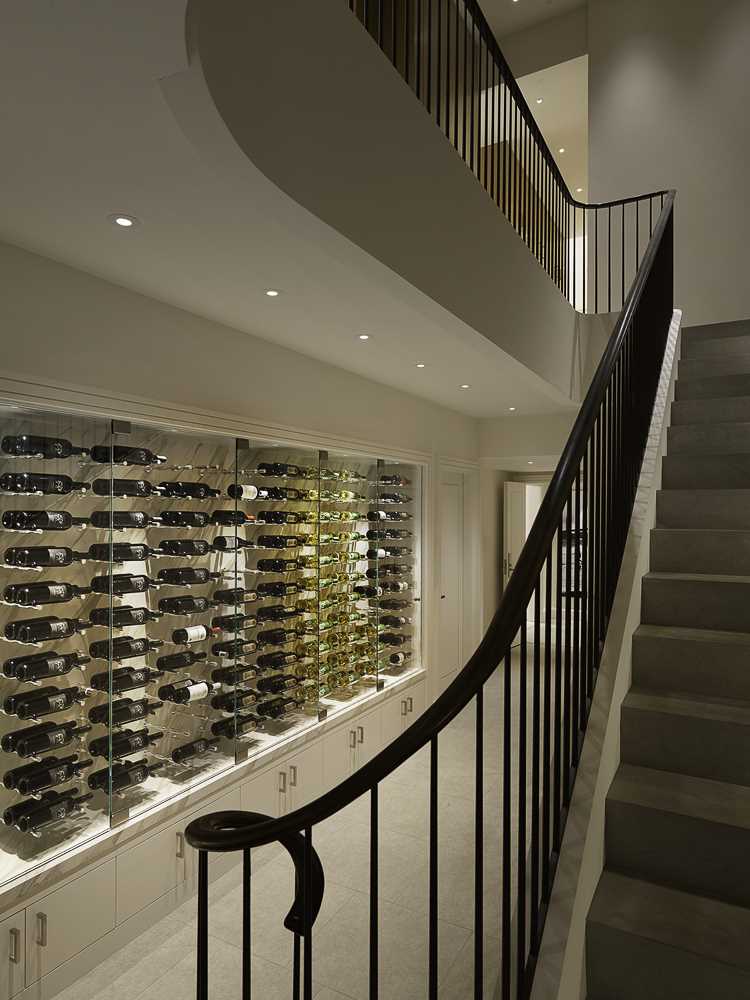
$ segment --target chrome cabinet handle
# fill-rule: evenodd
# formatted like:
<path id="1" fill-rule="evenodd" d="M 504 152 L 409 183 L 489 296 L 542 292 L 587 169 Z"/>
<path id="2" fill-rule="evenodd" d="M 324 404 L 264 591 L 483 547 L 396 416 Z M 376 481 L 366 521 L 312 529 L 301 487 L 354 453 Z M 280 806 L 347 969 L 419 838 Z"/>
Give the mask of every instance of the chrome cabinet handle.
<path id="1" fill-rule="evenodd" d="M 407 700 L 407 704 L 408 710 L 409 713 L 413 712 L 413 699 L 410 695 Z"/>
<path id="2" fill-rule="evenodd" d="M 290 781 L 290 787 L 297 787 L 297 765 L 290 765 L 289 769 Z"/>
<path id="3" fill-rule="evenodd" d="M 356 731 L 352 729 L 349 734 L 350 738 L 350 748 L 355 749 L 357 741 Z"/>
<path id="4" fill-rule="evenodd" d="M 48 926 L 47 915 L 41 912 L 36 914 L 37 930 L 36 943 L 41 947 L 46 947 L 48 942 Z"/>
<path id="5" fill-rule="evenodd" d="M 9 934 L 10 934 L 9 951 L 9 961 L 17 965 L 20 961 L 20 932 L 18 928 L 11 928 Z"/>
<path id="6" fill-rule="evenodd" d="M 184 834 L 181 832 L 176 832 L 176 859 L 185 859 L 185 843 Z"/>
<path id="7" fill-rule="evenodd" d="M 285 795 L 287 788 L 287 776 L 285 771 L 279 771 L 279 792 Z"/>
<path id="8" fill-rule="evenodd" d="M 361 745 L 364 741 L 364 729 L 362 726 L 358 726 L 357 729 L 358 737 L 358 741 Z"/>
<path id="9" fill-rule="evenodd" d="M 402 699 L 401 704 L 401 715 L 405 717 L 407 715 L 408 711 L 407 701 Z"/>

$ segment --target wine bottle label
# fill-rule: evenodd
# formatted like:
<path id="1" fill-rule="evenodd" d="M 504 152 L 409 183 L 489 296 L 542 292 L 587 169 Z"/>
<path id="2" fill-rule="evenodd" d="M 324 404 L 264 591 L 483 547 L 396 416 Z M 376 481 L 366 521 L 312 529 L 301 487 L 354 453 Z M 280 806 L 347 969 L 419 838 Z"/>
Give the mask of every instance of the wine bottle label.
<path id="1" fill-rule="evenodd" d="M 195 684 L 188 687 L 188 695 L 189 693 L 188 701 L 191 702 L 205 698 L 209 691 L 209 687 L 207 683 L 203 682 L 201 683 Z"/>
<path id="2" fill-rule="evenodd" d="M 206 639 L 208 634 L 206 627 L 202 625 L 188 627 L 184 630 L 185 634 L 184 641 L 190 643 L 202 641 Z"/>

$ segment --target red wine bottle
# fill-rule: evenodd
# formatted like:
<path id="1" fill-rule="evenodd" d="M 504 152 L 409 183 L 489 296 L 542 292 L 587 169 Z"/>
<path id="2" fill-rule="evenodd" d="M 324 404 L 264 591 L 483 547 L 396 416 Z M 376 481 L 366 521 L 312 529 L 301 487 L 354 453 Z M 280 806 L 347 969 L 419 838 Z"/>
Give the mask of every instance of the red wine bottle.
<path id="1" fill-rule="evenodd" d="M 157 693 L 162 701 L 178 704 L 187 704 L 207 698 L 211 692 L 219 689 L 220 685 L 191 678 L 185 678 L 177 682 L 162 685 Z"/>
<path id="2" fill-rule="evenodd" d="M 20 435 L 18 436 L 4 436 L 0 442 L 0 449 L 6 454 L 16 457 L 26 457 L 44 459 L 63 459 L 87 454 L 87 449 L 75 446 L 68 440 L 63 438 L 28 435 Z"/>
<path id="3" fill-rule="evenodd" d="M 91 589 L 78 587 L 69 583 L 54 581 L 39 581 L 26 583 L 12 584 L 4 589 L 3 598 L 7 603 L 27 607 L 38 607 L 50 604 L 65 603 L 76 598 L 89 594 Z"/>
<path id="4" fill-rule="evenodd" d="M 269 605 L 258 609 L 257 614 L 258 621 L 280 621 L 298 617 L 300 614 L 296 607 L 289 607 L 282 605 Z"/>
<path id="5" fill-rule="evenodd" d="M 410 513 L 403 511 L 396 511 L 372 510 L 367 512 L 367 520 L 371 522 L 376 521 L 403 521 L 412 519 Z"/>
<path id="6" fill-rule="evenodd" d="M 393 666 L 401 666 L 410 659 L 414 654 L 410 651 L 391 653 L 388 657 L 388 663 Z"/>
<path id="7" fill-rule="evenodd" d="M 267 582 L 258 584 L 257 592 L 260 599 L 272 596 L 277 597 L 283 597 L 297 594 L 299 590 L 299 585 L 295 582 Z"/>
<path id="8" fill-rule="evenodd" d="M 98 529 L 111 529 L 115 530 L 142 529 L 160 524 L 159 519 L 144 511 L 115 511 L 101 510 L 92 512 L 90 519 L 91 526 Z"/>
<path id="9" fill-rule="evenodd" d="M 146 447 L 134 447 L 123 445 L 116 445 L 112 447 L 104 445 L 97 445 L 92 448 L 90 454 L 92 461 L 99 463 L 110 463 L 128 465 L 150 466 L 164 464 L 167 460 L 166 456 L 158 455 Z"/>
<path id="10" fill-rule="evenodd" d="M 89 483 L 73 480 L 70 476 L 64 475 L 24 473 L 11 473 L 0 476 L 0 490 L 11 493 L 20 494 L 67 495 L 75 491 L 86 492 L 89 488 Z"/>
<path id="11" fill-rule="evenodd" d="M 45 652 L 9 659 L 3 664 L 3 673 L 6 677 L 13 678 L 23 682 L 35 681 L 51 677 L 62 676 L 90 662 L 90 658 L 78 652 L 61 654 L 54 652 Z"/>
<path id="12" fill-rule="evenodd" d="M 93 626 L 109 627 L 111 621 L 112 628 L 119 628 L 131 626 L 142 626 L 151 621 L 155 621 L 162 617 L 160 612 L 151 610 L 145 607 L 136 607 L 128 605 L 122 605 L 115 608 L 104 607 L 92 609 L 89 617 Z"/>
<path id="13" fill-rule="evenodd" d="M 164 540 L 159 543 L 159 554 L 171 556 L 205 556 L 211 551 L 211 545 L 207 540 L 199 539 L 170 539 Z"/>
<path id="14" fill-rule="evenodd" d="M 199 738 L 194 740 L 173 749 L 170 756 L 174 763 L 179 764 L 200 756 L 217 747 L 220 741 L 218 738 Z"/>
<path id="15" fill-rule="evenodd" d="M 254 516 L 247 516 L 243 511 L 227 510 L 215 510 L 211 515 L 210 520 L 213 525 L 227 527 L 239 527 L 255 521 Z"/>
<path id="16" fill-rule="evenodd" d="M 206 482 L 171 481 L 159 482 L 159 489 L 165 497 L 176 499 L 185 499 L 202 500 L 220 496 L 220 490 L 212 488 Z"/>
<path id="17" fill-rule="evenodd" d="M 94 480 L 92 488 L 95 495 L 105 497 L 128 498 L 147 498 L 160 495 L 160 489 L 146 480 L 119 478 L 109 479 L 105 477 Z"/>
<path id="18" fill-rule="evenodd" d="M 138 730 L 124 730 L 111 734 L 111 750 L 113 759 L 121 758 L 147 749 L 163 738 L 164 733 L 160 731 L 151 731 L 145 728 Z M 110 749 L 110 736 L 106 735 L 90 741 L 88 749 L 90 754 L 95 757 L 109 757 Z"/>
<path id="19" fill-rule="evenodd" d="M 248 653 L 254 652 L 257 647 L 255 640 L 249 639 L 234 639 L 215 643 L 211 647 L 212 655 L 217 656 L 222 658 L 226 657 L 237 658 Z"/>
<path id="20" fill-rule="evenodd" d="M 151 669 L 147 667 L 131 668 L 117 668 L 112 670 L 111 679 L 111 689 L 113 694 L 119 694 L 143 688 L 157 679 L 163 676 L 163 672 Z M 108 691 L 110 687 L 110 672 L 102 672 L 91 677 L 90 684 L 95 690 Z"/>
<path id="21" fill-rule="evenodd" d="M 275 719 L 279 719 L 286 715 L 289 711 L 297 708 L 302 704 L 301 700 L 292 697 L 280 698 L 282 697 L 269 700 L 258 705 L 256 709 L 259 716 Z"/>
<path id="22" fill-rule="evenodd" d="M 275 628 L 277 629 L 266 630 L 258 633 L 256 638 L 260 647 L 271 645 L 277 646 L 286 644 L 301 637 L 301 633 L 295 629 L 291 629 Z"/>
<path id="23" fill-rule="evenodd" d="M 399 582 L 397 581 L 381 581 L 380 585 L 383 592 L 389 592 L 396 593 L 409 591 L 410 588 L 408 583 L 404 581 Z"/>
<path id="24" fill-rule="evenodd" d="M 8 826 L 18 826 L 23 817 L 31 815 L 38 810 L 52 803 L 63 801 L 67 797 L 71 797 L 77 795 L 79 789 L 75 788 L 61 793 L 53 790 L 46 791 L 37 799 L 32 799 L 16 803 L 4 810 L 3 815 L 3 823 Z"/>
<path id="25" fill-rule="evenodd" d="M 206 511 L 179 511 L 162 511 L 159 517 L 160 522 L 167 527 L 192 528 L 203 528 L 208 526 L 211 522 L 211 517 Z"/>
<path id="26" fill-rule="evenodd" d="M 87 620 L 68 618 L 60 618 L 53 616 L 39 618 L 18 620 L 5 625 L 5 637 L 10 640 L 25 643 L 37 643 L 49 640 L 67 638 L 90 627 L 91 623 Z"/>
<path id="27" fill-rule="evenodd" d="M 41 689 L 36 692 L 30 692 L 21 701 L 16 701 L 15 712 L 8 714 L 16 714 L 19 719 L 24 720 L 41 718 L 67 709 L 84 699 L 85 695 L 82 688 L 75 686 L 65 689 L 54 689 L 49 690 Z"/>
<path id="28" fill-rule="evenodd" d="M 153 580 L 145 574 L 136 574 L 126 573 L 124 574 L 106 574 L 94 577 L 91 581 L 90 586 L 95 593 L 104 594 L 112 593 L 116 596 L 133 593 L 146 593 L 150 588 L 159 586 L 157 581 Z"/>
<path id="29" fill-rule="evenodd" d="M 47 758 L 44 763 L 32 765 L 33 769 L 18 777 L 16 785 L 19 794 L 26 796 L 31 795 L 37 795 L 43 791 L 66 783 L 71 780 L 78 778 L 93 762 L 91 758 L 79 759 L 76 754 L 61 758 Z"/>
<path id="30" fill-rule="evenodd" d="M 160 570 L 157 575 L 158 582 L 165 585 L 182 586 L 201 585 L 220 578 L 221 574 L 214 572 L 202 567 L 174 567 Z"/>
<path id="31" fill-rule="evenodd" d="M 279 650 L 271 653 L 263 654 L 257 657 L 257 665 L 264 669 L 277 669 L 285 667 L 298 661 L 299 657 L 295 652 Z"/>
<path id="32" fill-rule="evenodd" d="M 255 627 L 257 623 L 257 618 L 253 615 L 237 613 L 236 614 L 224 615 L 213 617 L 211 623 L 212 630 L 233 633 L 237 633 Z"/>
<path id="33" fill-rule="evenodd" d="M 43 696 L 46 694 L 55 692 L 57 689 L 52 686 L 38 687 L 34 692 L 17 692 L 7 697 L 3 703 L 3 713 L 10 715 L 16 715 L 17 707 L 30 697 L 39 696 Z"/>
<path id="34" fill-rule="evenodd" d="M 254 666 L 243 664 L 234 664 L 231 666 L 219 668 L 212 671 L 211 676 L 212 681 L 230 686 L 236 685 L 248 680 L 254 679 L 257 675 L 257 671 Z"/>
<path id="35" fill-rule="evenodd" d="M 200 614 L 210 610 L 217 605 L 217 602 L 206 597 L 187 595 L 181 595 L 173 597 L 160 599 L 158 603 L 158 608 L 161 613 L 165 614 L 187 616 L 195 614 Z"/>
<path id="36" fill-rule="evenodd" d="M 390 628 L 401 628 L 412 623 L 412 619 L 408 617 L 389 614 L 381 615 L 379 621 L 380 625 Z"/>
<path id="37" fill-rule="evenodd" d="M 407 504 L 412 502 L 412 498 L 404 494 L 397 492 L 383 492 L 379 494 L 378 500 L 382 503 Z"/>
<path id="38" fill-rule="evenodd" d="M 378 586 L 364 585 L 357 585 L 353 588 L 353 592 L 360 598 L 367 598 L 369 599 L 376 598 L 382 595 L 382 588 Z"/>
<path id="39" fill-rule="evenodd" d="M 106 792 L 110 787 L 113 792 L 119 792 L 131 787 L 141 784 L 164 767 L 163 763 L 150 763 L 144 758 L 136 761 L 126 762 L 118 761 L 112 765 L 110 783 L 110 768 L 104 768 L 91 774 L 88 779 L 88 786 L 93 791 L 101 790 Z"/>
<path id="40" fill-rule="evenodd" d="M 254 590 L 239 588 L 218 590 L 214 592 L 213 598 L 216 605 L 233 605 L 253 602 L 258 599 L 258 593 Z"/>
<path id="41" fill-rule="evenodd" d="M 49 531 L 64 531 L 74 527 L 87 525 L 89 519 L 85 517 L 75 517 L 66 511 L 9 510 L 4 512 L 2 516 L 2 525 L 5 529 L 15 531 L 32 531 L 36 532 Z"/>
<path id="42" fill-rule="evenodd" d="M 264 488 L 260 489 L 252 484 L 238 485 L 240 484 L 230 484 L 226 492 L 230 498 L 251 501 L 259 498 L 265 500 L 268 496 L 268 490 Z"/>
<path id="43" fill-rule="evenodd" d="M 90 560 L 107 562 L 111 560 L 116 563 L 145 561 L 156 553 L 149 545 L 142 543 L 113 543 L 110 547 L 109 543 L 93 543 L 82 557 Z"/>
<path id="44" fill-rule="evenodd" d="M 411 641 L 411 636 L 390 632 L 383 632 L 378 635 L 379 643 L 390 646 L 398 646 L 403 645 Z"/>
<path id="45" fill-rule="evenodd" d="M 0 741 L 0 746 L 7 752 L 15 752 L 22 757 L 31 757 L 52 749 L 59 749 L 68 745 L 77 737 L 90 731 L 91 727 L 85 725 L 79 726 L 75 720 L 61 723 L 50 722 L 42 723 L 20 730 L 5 734 Z"/>
<path id="46" fill-rule="evenodd" d="M 196 663 L 203 661 L 207 659 L 207 653 L 189 650 L 179 652 L 162 656 L 156 659 L 156 665 L 157 669 L 167 672 L 173 672 L 190 667 Z"/>
<path id="47" fill-rule="evenodd" d="M 257 546 L 261 548 L 278 549 L 294 548 L 310 544 L 310 536 L 306 535 L 299 536 L 291 535 L 268 535 L 264 534 L 257 537 Z"/>
<path id="48" fill-rule="evenodd" d="M 213 541 L 212 546 L 215 551 L 224 552 L 236 551 L 245 548 L 255 548 L 254 543 L 250 541 L 233 535 L 229 536 L 225 535 L 219 535 Z"/>
<path id="49" fill-rule="evenodd" d="M 148 697 L 135 700 L 130 698 L 118 699 L 112 702 L 110 711 L 110 704 L 106 703 L 92 707 L 88 713 L 89 722 L 106 725 L 111 721 L 111 726 L 121 726 L 131 722 L 139 721 L 148 717 L 162 707 L 162 701 L 150 701 Z"/>
<path id="50" fill-rule="evenodd" d="M 230 712 L 234 712 L 236 709 L 249 707 L 257 703 L 258 696 L 256 691 L 249 689 L 244 689 L 236 688 L 232 691 L 216 695 L 211 699 L 211 707 L 219 711 Z"/>
<path id="51" fill-rule="evenodd" d="M 112 638 L 111 643 L 109 639 L 95 641 L 89 645 L 89 654 L 92 659 L 99 659 L 106 660 L 110 658 L 110 649 L 112 658 L 117 661 L 144 656 L 164 645 L 163 640 L 150 640 L 146 637 L 134 637 L 126 635 Z"/>
<path id="52" fill-rule="evenodd" d="M 195 625 L 173 630 L 172 635 L 172 642 L 177 645 L 189 645 L 204 641 L 210 636 L 210 630 L 204 625 Z"/>
<path id="53" fill-rule="evenodd" d="M 255 731 L 259 728 L 260 720 L 255 715 L 243 715 L 237 714 L 230 718 L 218 720 L 211 725 L 211 730 L 214 736 L 223 736 L 230 739 Z"/>
<path id="54" fill-rule="evenodd" d="M 258 690 L 264 694 L 275 694 L 298 687 L 301 683 L 301 679 L 293 675 L 281 675 L 259 678 L 256 685 Z"/>
<path id="55" fill-rule="evenodd" d="M 272 559 L 267 558 L 258 560 L 257 567 L 258 570 L 265 573 L 287 573 L 297 571 L 301 568 L 301 563 L 296 559 Z"/>

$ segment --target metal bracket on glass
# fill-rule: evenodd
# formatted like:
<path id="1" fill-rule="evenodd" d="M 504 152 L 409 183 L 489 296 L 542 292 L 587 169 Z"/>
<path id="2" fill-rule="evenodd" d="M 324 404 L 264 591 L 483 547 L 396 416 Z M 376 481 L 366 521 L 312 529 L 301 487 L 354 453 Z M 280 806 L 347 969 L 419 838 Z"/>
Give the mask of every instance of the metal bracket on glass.
<path id="1" fill-rule="evenodd" d="M 111 826 L 116 827 L 121 825 L 129 820 L 130 816 L 130 809 L 128 806 L 120 807 L 119 802 L 117 805 L 117 810 L 112 812 L 111 817 Z"/>
<path id="2" fill-rule="evenodd" d="M 235 751 L 235 761 L 238 763 L 244 761 L 248 759 L 249 755 L 250 747 L 243 745 L 237 745 Z"/>
<path id="3" fill-rule="evenodd" d="M 249 439 L 241 438 L 237 437 L 235 440 L 236 448 L 239 450 L 250 450 L 250 444 Z"/>
<path id="4" fill-rule="evenodd" d="M 320 722 L 324 721 L 327 717 L 328 713 L 328 709 L 325 707 L 320 707 L 318 710 L 318 721 Z"/>
<path id="5" fill-rule="evenodd" d="M 111 425 L 111 433 L 116 434 L 132 434 L 132 426 L 129 421 L 117 420 L 112 420 Z"/>
<path id="6" fill-rule="evenodd" d="M 382 678 L 378 678 L 376 684 L 376 691 L 380 691 L 384 690 L 385 686 L 385 680 Z"/>

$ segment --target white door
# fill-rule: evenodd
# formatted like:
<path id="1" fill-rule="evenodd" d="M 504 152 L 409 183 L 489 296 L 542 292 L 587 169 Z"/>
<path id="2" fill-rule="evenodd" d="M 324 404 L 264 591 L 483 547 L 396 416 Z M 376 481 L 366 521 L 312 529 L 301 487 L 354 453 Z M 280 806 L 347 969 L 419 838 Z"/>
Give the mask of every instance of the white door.
<path id="1" fill-rule="evenodd" d="M 503 525 L 503 586 L 506 586 L 519 557 L 526 538 L 527 520 L 526 505 L 527 501 L 526 484 L 518 482 L 507 482 L 504 484 Z"/>
<path id="2" fill-rule="evenodd" d="M 463 479 L 459 474 L 446 474 L 442 476 L 440 486 L 440 532 L 441 546 L 439 620 L 439 650 L 438 657 L 440 689 L 444 688 L 447 684 L 463 666 L 462 659 L 463 577 L 464 556 L 463 535 Z"/>

